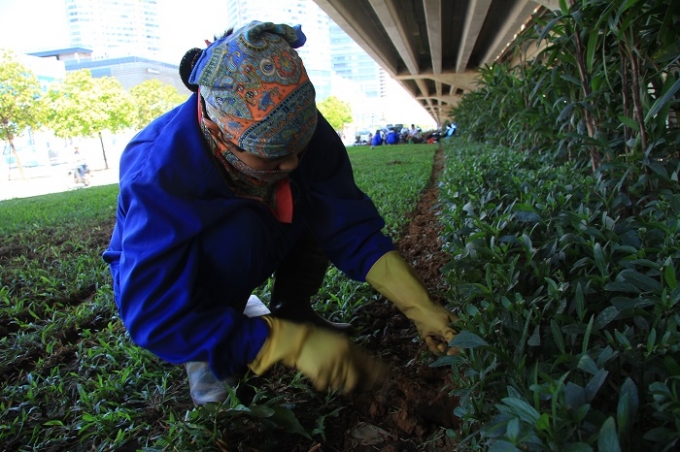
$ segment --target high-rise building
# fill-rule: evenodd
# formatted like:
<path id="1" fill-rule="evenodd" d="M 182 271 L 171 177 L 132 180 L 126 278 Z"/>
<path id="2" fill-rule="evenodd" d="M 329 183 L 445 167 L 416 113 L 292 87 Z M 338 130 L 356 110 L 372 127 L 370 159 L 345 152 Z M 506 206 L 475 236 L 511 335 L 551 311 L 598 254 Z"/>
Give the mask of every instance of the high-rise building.
<path id="1" fill-rule="evenodd" d="M 94 77 L 110 76 L 116 78 L 126 90 L 149 79 L 158 79 L 175 87 L 181 93 L 189 93 L 179 77 L 178 68 L 179 58 L 173 64 L 162 61 L 162 57 L 168 52 L 163 45 L 160 6 L 169 6 L 166 0 L 61 0 L 65 9 L 66 26 L 70 47 L 62 48 L 58 47 L 31 53 L 32 55 L 64 61 L 64 65 L 67 71 L 88 69 Z"/>
<path id="2" fill-rule="evenodd" d="M 355 123 L 363 127 L 384 126 L 389 123 L 393 124 L 409 122 L 423 124 L 432 124 L 432 117 L 394 80 L 348 35 L 334 22 L 330 21 L 330 31 L 332 63 L 333 71 L 339 76 L 346 80 L 358 85 L 358 96 L 354 96 L 352 100 Z M 368 103 L 368 107 L 361 104 Z"/>
<path id="3" fill-rule="evenodd" d="M 159 0 L 64 0 L 68 24 L 68 32 L 71 46 L 89 48 L 93 50 L 93 58 L 115 58 L 134 55 L 138 57 L 157 58 L 161 53 L 162 49 L 159 19 Z"/>
<path id="4" fill-rule="evenodd" d="M 381 97 L 381 69 L 377 63 L 336 24 L 332 20 L 329 27 L 331 58 L 333 71 L 343 78 L 359 83 L 362 91 L 369 98 Z"/>
<path id="5" fill-rule="evenodd" d="M 358 94 L 349 99 L 343 99 L 341 95 L 337 95 L 344 101 L 348 101 L 352 106 L 354 122 L 362 126 L 376 126 L 384 122 L 384 111 L 381 99 L 384 95 L 384 89 L 385 74 L 378 64 L 334 22 L 330 21 L 329 29 L 331 58 L 333 71 L 341 78 L 357 87 Z"/>

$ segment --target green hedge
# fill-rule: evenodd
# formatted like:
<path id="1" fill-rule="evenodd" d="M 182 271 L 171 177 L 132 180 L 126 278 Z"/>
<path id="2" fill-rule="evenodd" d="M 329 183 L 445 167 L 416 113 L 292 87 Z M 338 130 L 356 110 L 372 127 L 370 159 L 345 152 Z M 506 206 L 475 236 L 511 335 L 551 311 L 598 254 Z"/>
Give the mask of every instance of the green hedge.
<path id="1" fill-rule="evenodd" d="M 443 270 L 450 287 L 449 300 L 460 309 L 460 333 L 454 341 L 464 352 L 459 356 L 442 358 L 432 365 L 451 367 L 460 404 L 455 413 L 463 420 L 461 431 L 449 433 L 462 439 L 461 449 L 518 450 L 672 450 L 680 441 L 680 342 L 678 304 L 680 300 L 676 263 L 680 253 L 680 190 L 663 190 L 632 205 L 624 194 L 602 188 L 607 182 L 572 164 L 554 165 L 536 155 L 458 142 L 447 148 L 447 168 L 441 184 L 443 234 L 452 262 Z"/>

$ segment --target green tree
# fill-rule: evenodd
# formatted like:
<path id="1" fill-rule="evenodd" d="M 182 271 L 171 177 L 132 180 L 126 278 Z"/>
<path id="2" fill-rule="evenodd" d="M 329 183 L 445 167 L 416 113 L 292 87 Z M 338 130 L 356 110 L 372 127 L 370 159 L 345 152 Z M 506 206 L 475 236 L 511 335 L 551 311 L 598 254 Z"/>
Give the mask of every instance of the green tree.
<path id="1" fill-rule="evenodd" d="M 330 96 L 316 105 L 318 109 L 336 131 L 342 131 L 345 124 L 349 124 L 353 120 L 349 103 L 345 102 L 334 96 Z"/>
<path id="2" fill-rule="evenodd" d="M 63 82 L 53 86 L 48 95 L 48 123 L 56 135 L 63 138 L 86 137 L 98 136 L 100 140 L 105 167 L 109 168 L 107 157 L 101 133 L 105 130 L 115 133 L 130 127 L 134 123 L 135 111 L 130 95 L 115 78 L 109 77 L 93 78 L 89 70 L 84 69 L 67 73 Z"/>
<path id="3" fill-rule="evenodd" d="M 0 50 L 0 138 L 8 142 L 15 159 L 22 178 L 24 177 L 22 166 L 13 141 L 15 137 L 19 135 L 26 129 L 39 126 L 41 117 L 40 99 L 41 89 L 36 76 L 16 59 L 16 55 L 7 50 Z"/>
<path id="4" fill-rule="evenodd" d="M 157 79 L 150 79 L 139 84 L 130 89 L 130 93 L 136 110 L 136 115 L 132 126 L 139 131 L 156 118 L 165 113 L 186 100 L 187 96 L 179 93 L 176 88 Z"/>
<path id="5" fill-rule="evenodd" d="M 451 112 L 464 134 L 475 140 L 493 142 L 520 150 L 551 151 L 558 158 L 587 162 L 594 173 L 606 174 L 614 180 L 613 187 L 629 190 L 628 195 L 642 196 L 641 191 L 677 185 L 677 160 L 680 156 L 680 133 L 677 125 L 680 114 L 680 66 L 678 30 L 680 15 L 677 5 L 666 0 L 560 0 L 560 10 L 536 19 L 536 24 L 519 35 L 500 62 L 480 69 L 480 87 L 474 92 L 465 95 Z M 505 58 L 518 55 L 540 43 L 542 48 L 535 59 Z"/>

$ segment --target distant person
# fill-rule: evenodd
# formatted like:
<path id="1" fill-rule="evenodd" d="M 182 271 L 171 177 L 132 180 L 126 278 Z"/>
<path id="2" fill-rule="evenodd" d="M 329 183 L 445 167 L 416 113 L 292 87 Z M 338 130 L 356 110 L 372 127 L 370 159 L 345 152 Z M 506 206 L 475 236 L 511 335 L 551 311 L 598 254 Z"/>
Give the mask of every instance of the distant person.
<path id="1" fill-rule="evenodd" d="M 401 129 L 400 134 L 400 141 L 406 143 L 408 142 L 408 137 L 409 129 L 405 126 L 404 125 Z"/>
<path id="2" fill-rule="evenodd" d="M 376 130 L 376 132 L 373 136 L 371 143 L 371 149 L 372 149 L 376 146 L 381 146 L 383 143 L 383 138 L 380 130 Z"/>
<path id="3" fill-rule="evenodd" d="M 410 130 L 409 128 L 408 136 L 408 140 L 409 144 L 418 143 L 422 143 L 422 139 L 420 130 L 421 129 L 417 128 L 413 123 Z"/>
<path id="4" fill-rule="evenodd" d="M 386 140 L 386 144 L 388 145 L 392 145 L 399 144 L 400 140 L 400 135 L 396 130 L 392 129 L 387 135 Z"/>
<path id="5" fill-rule="evenodd" d="M 447 125 L 445 136 L 446 138 L 454 136 L 457 130 L 457 125 L 454 123 L 450 123 L 452 124 Z"/>
<path id="6" fill-rule="evenodd" d="M 418 332 L 433 353 L 454 353 L 448 345 L 455 335 L 451 325 L 456 316 L 434 301 L 413 269 L 397 252 L 391 239 L 383 234 L 385 223 L 370 198 L 356 186 L 346 147 L 315 105 L 315 90 L 296 49 L 307 40 L 299 27 L 254 21 L 233 32 L 229 31 L 203 49 L 191 49 L 183 58 L 179 67 L 182 80 L 194 94 L 183 104 L 153 121 L 127 145 L 121 157 L 117 219 L 110 244 L 103 257 L 110 267 L 116 306 L 132 340 L 168 362 L 186 365 L 192 399 L 197 404 L 223 401 L 229 396 L 224 383 L 233 383 L 249 369 L 260 376 L 279 363 L 303 373 L 317 390 L 338 389 L 346 392 L 378 380 L 384 367 L 342 334 L 352 325 L 329 322 L 314 311 L 311 301 L 323 282 L 329 261 L 354 280 L 367 281 L 415 323 Z M 274 276 L 268 313 L 251 316 L 244 312 L 253 292 Z"/>
<path id="7" fill-rule="evenodd" d="M 76 181 L 86 186 L 89 185 L 89 181 L 87 175 L 89 171 L 88 166 L 83 156 L 80 152 L 78 146 L 74 146 L 73 163 L 73 170 L 76 176 Z"/>

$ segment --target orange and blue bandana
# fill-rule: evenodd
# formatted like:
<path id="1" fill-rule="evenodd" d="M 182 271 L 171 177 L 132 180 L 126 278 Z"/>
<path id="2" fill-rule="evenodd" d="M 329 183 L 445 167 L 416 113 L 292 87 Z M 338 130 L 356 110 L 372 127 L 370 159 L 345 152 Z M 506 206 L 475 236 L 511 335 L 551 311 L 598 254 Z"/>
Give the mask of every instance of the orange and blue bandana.
<path id="1" fill-rule="evenodd" d="M 201 95 L 205 101 L 207 116 L 220 127 L 223 137 L 245 151 L 262 157 L 275 159 L 302 151 L 308 144 L 316 128 L 317 122 L 317 111 L 315 101 L 315 91 L 302 62 L 294 48 L 301 46 L 307 39 L 299 28 L 282 24 L 254 21 L 231 34 L 215 41 L 204 50 L 193 68 L 189 81 L 199 86 Z"/>
<path id="2" fill-rule="evenodd" d="M 237 150 L 234 144 L 224 139 L 222 133 L 217 124 L 204 116 L 205 104 L 199 94 L 198 99 L 198 121 L 212 153 L 222 165 L 226 172 L 226 182 L 236 195 L 260 201 L 268 207 L 277 220 L 283 223 L 291 223 L 293 218 L 293 202 L 288 171 L 258 171 L 249 167 L 236 156 Z"/>

